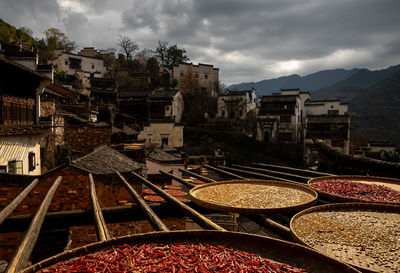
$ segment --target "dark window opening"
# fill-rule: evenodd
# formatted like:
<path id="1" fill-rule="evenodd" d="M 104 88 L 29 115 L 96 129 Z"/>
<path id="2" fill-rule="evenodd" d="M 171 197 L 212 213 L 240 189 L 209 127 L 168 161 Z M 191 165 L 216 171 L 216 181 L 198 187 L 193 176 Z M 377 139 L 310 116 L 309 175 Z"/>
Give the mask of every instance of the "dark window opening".
<path id="1" fill-rule="evenodd" d="M 0 173 L 6 173 L 7 171 L 7 166 L 1 165 L 0 168 Z"/>
<path id="2" fill-rule="evenodd" d="M 8 172 L 14 174 L 23 174 L 23 162 L 19 160 L 13 160 L 8 162 Z"/>
<path id="3" fill-rule="evenodd" d="M 328 115 L 339 115 L 339 110 L 328 110 Z"/>
<path id="4" fill-rule="evenodd" d="M 36 167 L 36 162 L 35 153 L 31 152 L 28 154 L 29 170 L 29 171 L 33 171 Z"/>

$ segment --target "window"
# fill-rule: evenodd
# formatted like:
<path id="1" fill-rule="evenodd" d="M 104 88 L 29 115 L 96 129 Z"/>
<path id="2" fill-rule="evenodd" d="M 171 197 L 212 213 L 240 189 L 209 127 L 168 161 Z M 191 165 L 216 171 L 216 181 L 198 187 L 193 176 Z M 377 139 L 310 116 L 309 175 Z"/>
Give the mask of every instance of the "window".
<path id="1" fill-rule="evenodd" d="M 198 78 L 199 78 L 199 72 L 196 71 L 195 73 L 195 77 Z"/>
<path id="2" fill-rule="evenodd" d="M 23 162 L 19 160 L 13 160 L 8 162 L 8 172 L 14 174 L 23 174 Z"/>
<path id="3" fill-rule="evenodd" d="M 29 171 L 33 171 L 36 167 L 36 162 L 35 153 L 31 152 L 28 155 Z"/>
<path id="4" fill-rule="evenodd" d="M 148 134 L 148 141 L 151 145 L 152 141 L 152 134 Z"/>
<path id="5" fill-rule="evenodd" d="M 6 173 L 7 171 L 7 166 L 1 165 L 0 168 L 0 173 Z"/>
<path id="6" fill-rule="evenodd" d="M 208 79 L 208 74 L 205 74 L 204 77 L 204 79 Z"/>
<path id="7" fill-rule="evenodd" d="M 68 65 L 68 60 L 65 60 L 65 65 Z"/>
<path id="8" fill-rule="evenodd" d="M 162 145 L 162 146 L 167 145 L 168 145 L 168 142 L 169 134 L 161 134 L 160 137 L 161 135 Z"/>
<path id="9" fill-rule="evenodd" d="M 180 77 L 184 77 L 184 72 L 182 71 L 180 71 Z"/>
<path id="10" fill-rule="evenodd" d="M 328 115 L 339 115 L 339 110 L 328 110 Z"/>
<path id="11" fill-rule="evenodd" d="M 95 65 L 94 67 L 94 64 L 91 64 L 91 68 L 94 69 Z"/>

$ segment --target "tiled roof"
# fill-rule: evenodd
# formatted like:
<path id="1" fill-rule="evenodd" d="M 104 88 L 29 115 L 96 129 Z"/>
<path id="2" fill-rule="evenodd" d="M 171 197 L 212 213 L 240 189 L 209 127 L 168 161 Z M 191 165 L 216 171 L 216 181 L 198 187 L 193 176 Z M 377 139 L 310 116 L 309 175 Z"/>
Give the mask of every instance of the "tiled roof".
<path id="1" fill-rule="evenodd" d="M 174 156 L 168 153 L 163 151 L 159 148 L 154 148 L 154 150 L 147 156 L 151 159 L 161 162 L 181 162 L 182 160 L 181 158 Z"/>
<path id="2" fill-rule="evenodd" d="M 273 95 L 271 96 L 262 96 L 261 99 L 262 102 L 296 102 L 297 96 L 298 95 Z"/>
<path id="3" fill-rule="evenodd" d="M 175 96 L 177 94 L 178 90 L 155 90 L 151 92 L 150 98 L 171 98 Z"/>
<path id="4" fill-rule="evenodd" d="M 51 79 L 45 75 L 37 72 L 27 67 L 14 62 L 5 58 L 0 55 L 0 63 L 5 63 L 12 66 L 19 68 L 25 71 L 41 78 L 44 79 L 51 81 Z"/>
<path id="5" fill-rule="evenodd" d="M 103 147 L 96 149 L 91 153 L 72 161 L 72 166 L 81 170 L 88 173 L 96 174 L 100 175 L 111 174 L 115 174 L 117 171 L 121 173 L 132 172 L 137 170 L 143 167 L 143 165 L 137 162 L 113 149 L 107 146 L 103 146 Z"/>

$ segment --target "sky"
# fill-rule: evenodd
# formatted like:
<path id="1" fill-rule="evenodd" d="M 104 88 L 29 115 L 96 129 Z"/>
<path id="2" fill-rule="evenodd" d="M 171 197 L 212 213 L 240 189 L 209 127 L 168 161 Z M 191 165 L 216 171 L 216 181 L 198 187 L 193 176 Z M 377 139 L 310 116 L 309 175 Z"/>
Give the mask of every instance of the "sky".
<path id="1" fill-rule="evenodd" d="M 360 68 L 379 69 L 400 63 L 400 0 L 394 0 L 151 0 L 0 0 L 0 18 L 17 27 L 27 27 L 33 31 L 33 36 L 43 38 L 45 30 L 51 27 L 58 28 L 81 48 L 91 46 L 102 49 L 109 48 L 118 48 L 117 44 L 119 35 L 127 36 L 136 41 L 140 48 L 155 49 L 158 40 L 165 40 L 186 49 L 188 56 L 193 63 L 203 63 L 212 64 L 220 69 L 220 81 L 227 85 L 236 83 L 256 81 L 294 74 L 304 75 L 326 69 L 345 68 Z"/>

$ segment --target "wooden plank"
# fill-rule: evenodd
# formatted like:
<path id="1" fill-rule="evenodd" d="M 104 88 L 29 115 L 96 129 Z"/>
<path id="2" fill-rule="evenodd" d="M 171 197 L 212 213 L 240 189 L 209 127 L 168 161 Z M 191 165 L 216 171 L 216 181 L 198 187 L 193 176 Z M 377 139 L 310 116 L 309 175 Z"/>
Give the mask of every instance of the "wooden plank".
<path id="1" fill-rule="evenodd" d="M 264 179 L 282 181 L 296 183 L 304 185 L 304 183 L 300 183 L 295 181 L 282 178 L 274 176 L 258 173 L 244 170 L 240 169 L 222 166 L 218 166 L 218 168 L 235 172 L 248 175 L 248 176 L 253 177 Z"/>
<path id="2" fill-rule="evenodd" d="M 15 209 L 25 198 L 29 193 L 37 184 L 40 181 L 36 178 L 16 197 L 13 201 L 0 212 L 0 226 L 4 221 Z"/>
<path id="3" fill-rule="evenodd" d="M 215 180 L 211 179 L 206 177 L 193 172 L 182 169 L 179 169 L 180 172 L 188 174 L 191 176 L 192 176 L 202 181 L 209 183 L 216 182 Z"/>
<path id="4" fill-rule="evenodd" d="M 139 207 L 141 211 L 148 219 L 153 228 L 158 231 L 170 231 L 167 227 L 161 220 L 154 212 L 145 201 L 128 182 L 118 171 L 117 174 L 127 189 L 131 196 Z"/>
<path id="5" fill-rule="evenodd" d="M 100 205 L 99 205 L 96 192 L 95 185 L 92 174 L 90 172 L 89 177 L 90 198 L 93 211 L 98 239 L 99 241 L 103 241 L 107 240 L 111 237 L 109 233 L 108 229 L 103 216 Z"/>
<path id="6" fill-rule="evenodd" d="M 277 171 L 269 170 L 261 168 L 257 168 L 246 166 L 234 164 L 231 165 L 234 167 L 236 167 L 242 169 L 258 172 L 276 175 L 279 177 L 280 176 L 286 177 L 290 177 L 293 179 L 295 179 L 301 181 L 307 181 L 313 177 L 307 177 L 294 174 L 286 173 Z"/>
<path id="7" fill-rule="evenodd" d="M 310 175 L 327 176 L 333 176 L 334 174 L 327 173 L 314 171 L 310 170 L 296 168 L 283 166 L 275 165 L 271 164 L 259 163 L 252 163 L 253 165 L 257 165 L 263 167 L 275 168 L 278 169 L 292 171 L 305 173 Z"/>
<path id="8" fill-rule="evenodd" d="M 182 211 L 186 215 L 198 224 L 204 228 L 210 229 L 217 230 L 225 231 L 225 229 L 221 227 L 201 214 L 182 202 L 178 200 L 174 197 L 168 194 L 164 191 L 146 179 L 136 173 L 132 172 L 133 175 L 144 184 L 173 205 L 173 206 Z"/>
<path id="9" fill-rule="evenodd" d="M 196 185 L 190 182 L 186 181 L 185 180 L 171 174 L 163 171 L 159 170 L 160 173 L 167 176 L 172 179 L 190 188 L 192 188 L 196 186 Z"/>
<path id="10" fill-rule="evenodd" d="M 205 167 L 221 174 L 230 176 L 231 177 L 242 180 L 247 180 L 247 178 L 243 177 L 233 173 L 225 171 L 220 169 L 206 164 L 206 165 L 203 166 Z"/>
<path id="11" fill-rule="evenodd" d="M 47 192 L 46 196 L 42 202 L 31 223 L 21 243 L 15 253 L 6 270 L 6 273 L 14 273 L 19 271 L 26 267 L 31 254 L 39 235 L 43 222 L 50 204 L 57 189 L 63 177 L 59 176 L 53 184 L 49 191 Z"/>

